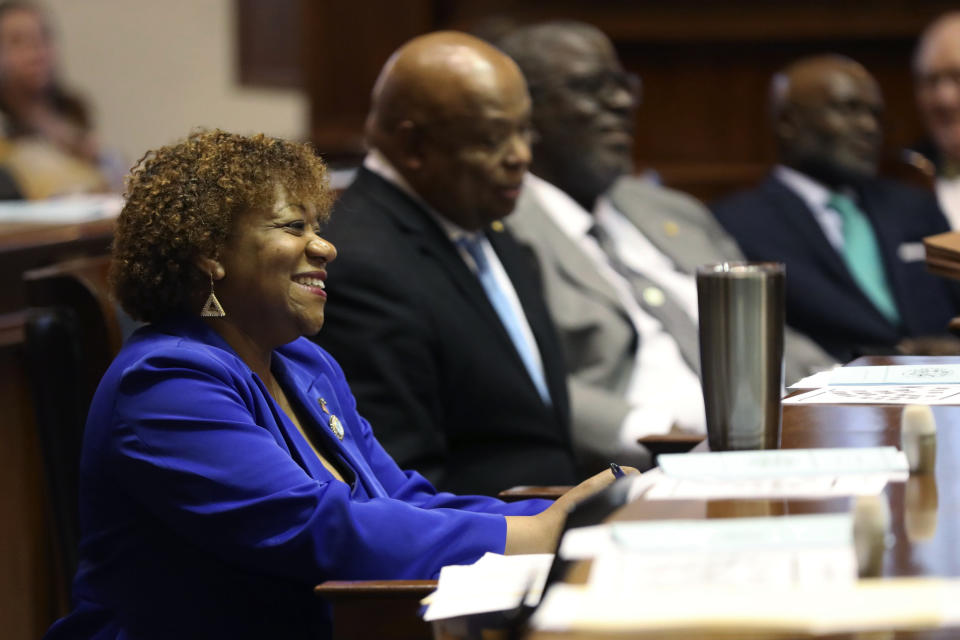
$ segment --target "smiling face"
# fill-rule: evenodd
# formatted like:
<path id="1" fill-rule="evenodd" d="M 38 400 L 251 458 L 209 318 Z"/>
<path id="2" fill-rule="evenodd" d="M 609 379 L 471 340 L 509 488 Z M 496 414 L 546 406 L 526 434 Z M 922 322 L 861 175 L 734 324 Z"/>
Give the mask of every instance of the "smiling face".
<path id="1" fill-rule="evenodd" d="M 878 86 L 871 76 L 855 62 L 825 62 L 800 69 L 791 79 L 788 102 L 783 108 L 778 128 L 785 163 L 831 185 L 840 185 L 875 175 L 881 147 L 883 102 Z"/>
<path id="2" fill-rule="evenodd" d="M 634 114 L 639 100 L 639 78 L 624 71 L 609 40 L 601 32 L 591 29 L 556 28 L 542 46 L 535 65 L 529 70 L 531 90 L 534 96 L 534 127 L 539 137 L 534 150 L 533 171 L 569 194 L 589 211 L 596 200 L 619 176 L 631 173 L 634 136 Z"/>
<path id="3" fill-rule="evenodd" d="M 271 207 L 250 210 L 240 215 L 235 223 L 232 234 L 221 253 L 222 277 L 216 283 L 216 294 L 228 315 L 220 321 L 231 324 L 263 347 L 271 349 L 303 336 L 315 335 L 321 328 L 324 320 L 326 265 L 336 257 L 336 248 L 318 235 L 323 218 L 314 204 L 302 204 L 291 200 L 286 191 L 278 187 L 275 201 Z"/>

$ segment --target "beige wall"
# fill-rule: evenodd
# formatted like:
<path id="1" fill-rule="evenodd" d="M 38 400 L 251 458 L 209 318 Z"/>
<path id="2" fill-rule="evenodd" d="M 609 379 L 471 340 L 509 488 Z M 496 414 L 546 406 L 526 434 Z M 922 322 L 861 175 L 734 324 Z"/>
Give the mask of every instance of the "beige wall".
<path id="1" fill-rule="evenodd" d="M 307 102 L 301 92 L 242 88 L 235 82 L 235 3 L 231 0 L 44 0 L 57 30 L 61 75 L 65 84 L 80 91 L 90 101 L 103 145 L 119 151 L 129 165 L 146 150 L 184 136 L 194 127 L 216 127 L 246 133 L 261 131 L 274 135 L 299 138 L 306 134 Z"/>

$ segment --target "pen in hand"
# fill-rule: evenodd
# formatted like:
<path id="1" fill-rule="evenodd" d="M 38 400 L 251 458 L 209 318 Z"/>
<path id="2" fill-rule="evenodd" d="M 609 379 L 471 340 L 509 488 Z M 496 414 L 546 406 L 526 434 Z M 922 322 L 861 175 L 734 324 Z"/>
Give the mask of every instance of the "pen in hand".
<path id="1" fill-rule="evenodd" d="M 624 473 L 621 468 L 617 463 L 611 462 L 610 465 L 610 469 L 616 480 L 624 477 Z"/>

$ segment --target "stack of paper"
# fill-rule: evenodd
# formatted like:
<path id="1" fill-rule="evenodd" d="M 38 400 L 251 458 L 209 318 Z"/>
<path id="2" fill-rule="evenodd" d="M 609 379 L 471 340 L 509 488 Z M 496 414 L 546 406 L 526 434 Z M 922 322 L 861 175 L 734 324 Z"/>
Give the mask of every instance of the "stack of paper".
<path id="1" fill-rule="evenodd" d="M 568 560 L 594 559 L 588 583 L 598 588 L 634 591 L 694 585 L 752 585 L 757 587 L 849 583 L 857 579 L 857 567 L 853 541 L 853 518 L 847 513 L 841 514 L 705 520 L 679 520 L 623 522 L 571 530 L 564 537 L 560 550 L 561 557 Z"/>
<path id="2" fill-rule="evenodd" d="M 813 388 L 816 390 L 783 399 L 783 404 L 848 404 L 852 403 L 881 404 L 960 404 L 960 365 L 946 364 L 843 367 L 816 374 L 797 382 L 792 388 Z"/>
<path id="3" fill-rule="evenodd" d="M 908 477 L 908 463 L 903 453 L 894 447 L 875 447 L 871 448 L 798 449 L 675 454 L 666 454 L 659 457 L 660 472 L 647 472 L 645 481 L 653 485 L 643 494 L 646 499 L 723 499 L 746 498 L 821 498 L 879 494 L 889 481 L 903 481 Z"/>
<path id="4" fill-rule="evenodd" d="M 900 578 L 863 581 L 831 587 L 748 588 L 687 585 L 681 588 L 620 592 L 585 586 L 559 584 L 551 588 L 531 622 L 535 629 L 549 631 L 666 631 L 675 629 L 747 632 L 768 631 L 821 634 L 901 628 L 935 628 L 960 625 L 960 580 Z"/>

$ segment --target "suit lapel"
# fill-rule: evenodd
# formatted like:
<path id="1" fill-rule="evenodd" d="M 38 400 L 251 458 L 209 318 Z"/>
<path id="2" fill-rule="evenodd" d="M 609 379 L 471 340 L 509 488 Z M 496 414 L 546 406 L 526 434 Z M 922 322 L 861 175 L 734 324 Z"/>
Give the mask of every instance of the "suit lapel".
<path id="1" fill-rule="evenodd" d="M 428 259 L 437 263 L 438 268 L 452 281 L 474 313 L 491 327 L 498 334 L 503 346 L 513 353 L 518 366 L 526 367 L 477 277 L 466 264 L 457 249 L 442 229 L 423 208 L 423 206 L 408 195 L 376 174 L 362 168 L 358 172 L 358 186 L 366 190 L 367 195 L 377 201 L 380 206 L 394 221 L 407 242 L 416 247 L 418 251 Z M 513 282 L 513 273 L 505 263 L 504 267 Z"/>
<path id="2" fill-rule="evenodd" d="M 672 261 L 678 271 L 693 275 L 698 267 L 704 263 L 743 259 L 723 230 L 700 204 L 693 201 L 687 202 L 679 194 L 670 194 L 663 188 L 656 185 L 648 184 L 633 176 L 626 176 L 617 181 L 609 193 L 609 198 L 615 209 L 624 215 L 657 250 Z"/>
<path id="3" fill-rule="evenodd" d="M 805 203 L 787 187 L 771 175 L 763 186 L 765 195 L 773 201 L 773 207 L 798 235 L 798 241 L 803 242 L 807 250 L 823 265 L 830 275 L 844 283 L 844 287 L 860 299 L 863 310 L 872 312 L 876 322 L 881 322 L 896 332 L 896 327 L 879 311 L 862 290 L 853 277 L 839 253 L 835 250 L 826 237 L 822 229 Z M 884 256 L 885 263 L 889 257 Z"/>
<path id="4" fill-rule="evenodd" d="M 599 272 L 595 263 L 583 250 L 580 246 L 562 231 L 550 218 L 540 205 L 538 200 L 531 195 L 521 196 L 527 200 L 521 204 L 524 208 L 522 215 L 532 218 L 531 228 L 535 233 L 545 235 L 551 251 L 551 258 L 555 263 L 559 272 L 579 289 L 586 292 L 610 308 L 622 314 L 623 308 L 617 292 Z"/>
<path id="5" fill-rule="evenodd" d="M 849 286 L 859 291 L 859 287 L 853 279 L 842 258 L 830 243 L 819 224 L 803 200 L 771 175 L 762 186 L 763 195 L 771 201 L 771 210 L 776 211 L 785 225 L 789 226 L 797 235 L 797 240 L 805 245 L 805 250 L 826 268 L 834 278 L 845 280 Z"/>
<path id="6" fill-rule="evenodd" d="M 290 364 L 282 354 L 274 352 L 274 373 L 291 402 L 304 414 L 301 418 L 303 428 L 312 430 L 323 442 L 327 450 L 327 454 L 339 457 L 341 462 L 357 477 L 352 491 L 356 494 L 356 487 L 362 484 L 369 497 L 384 496 L 386 492 L 376 479 L 372 471 L 359 453 L 353 440 L 353 431 L 345 428 L 342 442 L 334 433 L 330 425 L 333 415 L 344 424 L 349 419 L 345 409 L 338 404 L 337 395 L 326 377 L 313 379 L 309 376 L 304 376 L 299 368 Z M 294 442 L 299 455 L 315 478 L 326 478 L 328 473 L 307 441 L 280 409 L 276 407 L 289 434 L 288 438 Z M 349 483 L 351 478 L 345 478 Z"/>
<path id="7" fill-rule="evenodd" d="M 685 221 L 665 216 L 661 208 L 642 193 L 636 179 L 632 178 L 617 180 L 608 195 L 615 209 L 624 215 L 639 230 L 641 234 L 663 254 L 676 264 L 679 270 L 689 273 L 694 272 L 697 265 L 703 262 L 702 256 L 714 254 L 690 244 L 696 240 L 686 229 Z M 690 256 L 694 260 L 680 263 L 680 256 Z"/>

